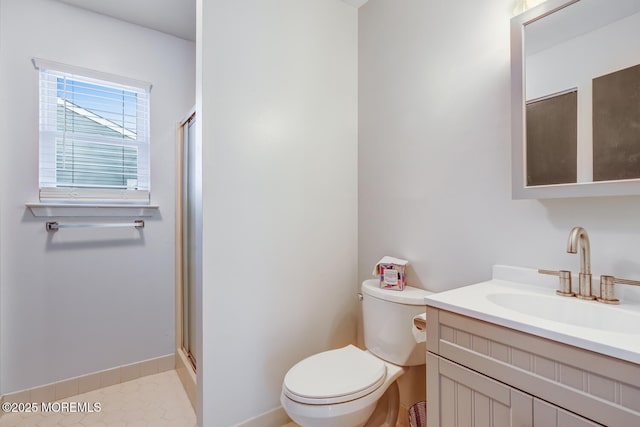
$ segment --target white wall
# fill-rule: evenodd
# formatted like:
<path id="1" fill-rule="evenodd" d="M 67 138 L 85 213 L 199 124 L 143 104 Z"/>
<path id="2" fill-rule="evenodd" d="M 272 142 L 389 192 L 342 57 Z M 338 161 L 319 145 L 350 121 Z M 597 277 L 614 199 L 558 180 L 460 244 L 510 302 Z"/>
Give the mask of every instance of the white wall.
<path id="1" fill-rule="evenodd" d="M 357 10 L 339 0 L 251 0 L 247 1 L 215 0 L 199 3 L 200 26 L 198 40 L 200 99 L 196 102 L 201 113 L 204 171 L 203 183 L 204 251 L 201 366 L 198 371 L 202 402 L 198 426 L 230 426 L 278 407 L 284 373 L 296 362 L 313 353 L 352 342 L 356 331 L 357 241 Z"/>
<path id="2" fill-rule="evenodd" d="M 638 252 L 640 197 L 624 197 L 512 201 L 510 185 L 510 89 L 509 24 L 514 1 L 507 0 L 439 2 L 370 0 L 359 12 L 359 279 L 368 278 L 373 264 L 384 254 L 407 258 L 413 264 L 408 278 L 411 285 L 441 291 L 491 278 L 491 266 L 496 263 L 541 268 L 578 270 L 579 257 L 565 253 L 569 230 L 575 225 L 583 225 L 591 235 L 593 274 L 607 273 L 640 280 L 640 259 Z"/>
<path id="3" fill-rule="evenodd" d="M 0 392 L 6 393 L 125 364 L 174 353 L 174 267 L 175 124 L 195 103 L 195 44 L 186 41 L 49 0 L 0 0 L 0 92 L 4 98 L 0 108 L 0 130 L 3 152 L 0 160 L 1 274 L 0 278 L 2 383 Z M 151 137 L 152 199 L 160 205 L 160 214 L 147 221 L 142 235 L 132 229 L 102 230 L 63 230 L 53 234 L 44 231 L 44 218 L 34 218 L 23 203 L 38 200 L 38 74 L 31 63 L 33 56 L 151 82 Z"/>

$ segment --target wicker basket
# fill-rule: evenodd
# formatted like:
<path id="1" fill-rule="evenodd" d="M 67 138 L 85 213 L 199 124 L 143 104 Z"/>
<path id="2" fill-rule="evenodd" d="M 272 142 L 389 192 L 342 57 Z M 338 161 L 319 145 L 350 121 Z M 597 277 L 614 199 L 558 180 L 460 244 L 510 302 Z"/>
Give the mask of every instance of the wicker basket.
<path id="1" fill-rule="evenodd" d="M 426 401 L 420 401 L 410 407 L 408 412 L 409 416 L 409 422 L 411 427 L 427 427 L 426 414 Z"/>

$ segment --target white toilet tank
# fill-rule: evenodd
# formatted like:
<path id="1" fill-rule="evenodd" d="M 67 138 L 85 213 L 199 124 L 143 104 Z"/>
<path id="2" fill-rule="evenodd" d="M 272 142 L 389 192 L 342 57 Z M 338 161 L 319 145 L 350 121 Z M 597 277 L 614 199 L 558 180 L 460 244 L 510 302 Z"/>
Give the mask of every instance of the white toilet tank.
<path id="1" fill-rule="evenodd" d="M 365 341 L 365 346 L 370 352 L 387 361 L 400 366 L 410 366 L 421 365 L 425 363 L 425 343 L 417 343 L 411 331 L 414 316 L 425 312 L 425 306 L 424 297 L 432 293 L 426 290 L 405 286 L 403 291 L 380 289 L 378 279 L 372 279 L 363 281 L 361 289 L 363 297 L 363 318 Z"/>

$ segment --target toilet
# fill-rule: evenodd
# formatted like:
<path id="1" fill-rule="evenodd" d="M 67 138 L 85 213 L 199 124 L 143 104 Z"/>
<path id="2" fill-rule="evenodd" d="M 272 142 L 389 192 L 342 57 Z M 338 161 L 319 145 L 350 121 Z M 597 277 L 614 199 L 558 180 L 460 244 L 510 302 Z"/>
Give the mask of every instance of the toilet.
<path id="1" fill-rule="evenodd" d="M 352 345 L 316 354 L 297 363 L 287 372 L 282 387 L 281 404 L 291 419 L 303 427 L 330 427 L 395 426 L 399 407 L 399 394 L 396 380 L 405 373 L 407 367 L 425 364 L 425 342 L 417 343 L 411 330 L 413 317 L 425 311 L 424 297 L 432 293 L 421 289 L 406 286 L 403 291 L 381 289 L 377 279 L 363 281 L 361 289 L 363 309 L 364 339 L 367 350 L 362 350 Z"/>

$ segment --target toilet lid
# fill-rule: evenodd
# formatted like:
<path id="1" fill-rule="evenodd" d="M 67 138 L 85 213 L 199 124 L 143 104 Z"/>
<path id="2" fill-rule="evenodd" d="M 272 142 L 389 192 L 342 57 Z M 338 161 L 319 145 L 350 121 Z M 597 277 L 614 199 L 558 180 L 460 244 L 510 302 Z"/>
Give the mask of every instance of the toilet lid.
<path id="1" fill-rule="evenodd" d="M 343 348 L 319 353 L 302 360 L 289 370 L 284 379 L 283 390 L 284 394 L 291 399 L 300 403 L 315 404 L 324 404 L 341 403 L 359 398 L 370 393 L 382 385 L 386 376 L 386 366 L 384 362 L 371 354 L 351 345 Z"/>

